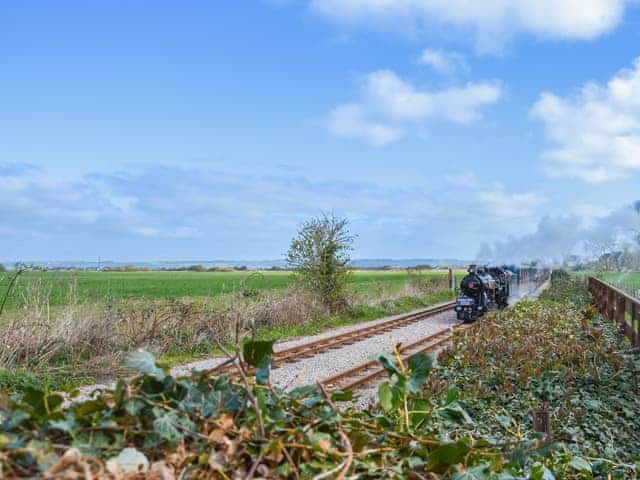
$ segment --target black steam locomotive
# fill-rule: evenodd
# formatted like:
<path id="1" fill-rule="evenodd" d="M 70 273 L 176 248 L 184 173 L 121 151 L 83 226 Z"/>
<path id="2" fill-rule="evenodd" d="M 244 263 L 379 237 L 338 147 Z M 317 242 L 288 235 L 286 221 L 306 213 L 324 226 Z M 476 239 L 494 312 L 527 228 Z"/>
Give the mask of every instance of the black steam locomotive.
<path id="1" fill-rule="evenodd" d="M 460 287 L 462 294 L 456 300 L 455 309 L 458 320 L 462 320 L 466 323 L 472 322 L 492 309 L 499 309 L 507 307 L 510 293 L 510 286 L 512 275 L 511 271 L 502 268 L 471 265 L 468 269 L 468 274 L 461 280 Z"/>

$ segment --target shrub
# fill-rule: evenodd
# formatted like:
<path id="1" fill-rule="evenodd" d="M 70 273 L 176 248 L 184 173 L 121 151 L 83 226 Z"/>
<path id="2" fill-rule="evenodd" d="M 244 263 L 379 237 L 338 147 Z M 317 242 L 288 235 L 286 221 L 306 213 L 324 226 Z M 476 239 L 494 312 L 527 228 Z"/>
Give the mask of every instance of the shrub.
<path id="1" fill-rule="evenodd" d="M 287 256 L 287 262 L 295 271 L 296 279 L 307 290 L 319 296 L 322 302 L 333 312 L 340 310 L 346 305 L 346 288 L 350 275 L 348 268 L 350 261 L 349 253 L 352 249 L 354 238 L 348 230 L 348 223 L 347 219 L 325 215 L 304 222 L 297 235 L 292 241 Z"/>

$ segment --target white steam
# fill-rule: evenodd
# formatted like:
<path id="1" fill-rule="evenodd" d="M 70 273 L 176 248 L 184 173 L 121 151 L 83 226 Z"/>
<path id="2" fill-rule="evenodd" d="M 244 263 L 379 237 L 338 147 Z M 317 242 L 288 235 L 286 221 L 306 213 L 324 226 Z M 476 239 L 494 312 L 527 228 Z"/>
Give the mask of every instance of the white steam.
<path id="1" fill-rule="evenodd" d="M 478 260 L 495 263 L 520 263 L 535 260 L 551 265 L 558 265 L 570 255 L 578 255 L 584 258 L 593 258 L 606 253 L 625 248 L 639 249 L 640 243 L 640 200 L 632 204 L 616 210 L 605 216 L 585 222 L 583 218 L 575 215 L 555 217 L 548 216 L 541 219 L 535 232 L 518 237 L 512 236 L 502 241 L 497 241 L 492 244 L 484 243 L 477 254 Z"/>

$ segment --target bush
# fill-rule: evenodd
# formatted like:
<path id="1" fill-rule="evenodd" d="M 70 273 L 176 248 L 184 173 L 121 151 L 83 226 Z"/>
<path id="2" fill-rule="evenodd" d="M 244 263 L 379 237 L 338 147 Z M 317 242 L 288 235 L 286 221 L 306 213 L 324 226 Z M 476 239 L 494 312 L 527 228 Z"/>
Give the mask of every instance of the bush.
<path id="1" fill-rule="evenodd" d="M 352 249 L 354 238 L 348 230 L 348 223 L 346 219 L 325 215 L 321 217 L 312 219 L 304 223 L 296 236 L 292 241 L 287 256 L 287 262 L 295 271 L 297 281 L 306 289 L 319 297 L 331 312 L 338 311 L 346 306 L 346 288 L 350 275 L 348 268 L 350 261 L 349 253 Z"/>
<path id="2" fill-rule="evenodd" d="M 3 265 L 5 264 L 0 263 L 0 272 L 7 272 L 7 270 L 5 266 Z"/>

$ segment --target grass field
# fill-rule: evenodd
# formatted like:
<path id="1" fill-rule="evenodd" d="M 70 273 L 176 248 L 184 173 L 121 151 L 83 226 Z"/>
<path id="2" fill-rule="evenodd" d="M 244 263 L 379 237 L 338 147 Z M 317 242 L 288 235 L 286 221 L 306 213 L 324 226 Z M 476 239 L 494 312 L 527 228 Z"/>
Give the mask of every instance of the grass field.
<path id="1" fill-rule="evenodd" d="M 640 297 L 640 272 L 596 272 L 595 276 L 617 287 L 626 291 L 632 295 Z"/>
<path id="2" fill-rule="evenodd" d="M 199 299 L 210 298 L 227 293 L 283 289 L 290 285 L 293 280 L 291 272 L 277 271 L 251 272 L 161 272 L 157 271 L 145 272 L 96 272 L 77 271 L 73 272 L 26 272 L 20 278 L 7 303 L 7 309 L 15 308 L 25 303 L 30 296 L 47 294 L 49 306 L 55 307 L 71 303 L 101 303 L 110 300 L 138 299 L 177 299 L 188 298 Z M 406 270 L 383 270 L 377 271 L 363 270 L 354 272 L 351 288 L 356 294 L 382 287 L 388 290 L 401 289 L 410 277 Z M 0 299 L 5 295 L 12 273 L 0 274 Z M 447 276 L 447 271 L 425 271 L 422 275 Z"/>
<path id="3" fill-rule="evenodd" d="M 597 275 L 599 278 L 617 285 L 633 287 L 640 288 L 640 272 L 599 272 Z"/>

